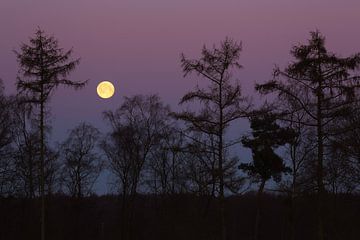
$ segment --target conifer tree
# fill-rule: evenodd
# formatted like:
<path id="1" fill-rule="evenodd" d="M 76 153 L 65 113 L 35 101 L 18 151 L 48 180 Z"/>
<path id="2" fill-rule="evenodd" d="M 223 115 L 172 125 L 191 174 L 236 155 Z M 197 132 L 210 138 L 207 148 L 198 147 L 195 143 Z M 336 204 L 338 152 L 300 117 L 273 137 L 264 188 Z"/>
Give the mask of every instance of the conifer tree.
<path id="1" fill-rule="evenodd" d="M 31 38 L 29 43 L 21 45 L 20 51 L 15 51 L 19 65 L 19 75 L 17 79 L 17 87 L 19 94 L 25 96 L 25 103 L 31 104 L 39 111 L 38 114 L 40 137 L 40 172 L 41 210 L 41 240 L 45 240 L 45 216 L 44 167 L 45 141 L 44 130 L 45 108 L 53 91 L 60 85 L 68 86 L 77 89 L 84 87 L 87 82 L 72 81 L 66 78 L 75 68 L 79 63 L 79 59 L 71 60 L 72 49 L 65 51 L 59 47 L 58 42 L 53 36 L 46 35 L 43 30 L 39 29 L 35 32 L 35 36 Z"/>
<path id="2" fill-rule="evenodd" d="M 250 120 L 252 132 L 252 137 L 246 136 L 242 138 L 242 142 L 243 146 L 252 150 L 252 154 L 253 162 L 240 164 L 239 168 L 246 172 L 251 177 L 260 183 L 257 195 L 257 210 L 254 231 L 254 240 L 259 239 L 259 232 L 261 213 L 261 199 L 264 188 L 267 181 L 272 178 L 276 182 L 280 182 L 283 172 L 284 174 L 292 170 L 285 166 L 283 159 L 274 151 L 279 147 L 292 142 L 296 136 L 294 131 L 290 128 L 282 127 L 276 122 L 277 118 L 276 115 L 266 111 L 261 111 L 254 113 Z"/>
<path id="3" fill-rule="evenodd" d="M 182 54 L 181 61 L 184 74 L 186 76 L 191 73 L 195 73 L 209 83 L 207 89 L 197 87 L 182 97 L 180 104 L 191 103 L 196 102 L 201 104 L 201 109 L 197 112 L 188 110 L 180 113 L 174 114 L 176 118 L 184 121 L 190 130 L 195 132 L 209 135 L 214 137 L 216 143 L 211 147 L 217 163 L 216 173 L 219 191 L 221 228 L 220 226 L 221 239 L 226 240 L 224 192 L 225 184 L 224 177 L 227 173 L 225 172 L 226 150 L 236 142 L 225 139 L 226 131 L 233 121 L 246 116 L 250 105 L 248 99 L 242 96 L 240 84 L 231 79 L 234 71 L 242 67 L 238 61 L 242 48 L 241 44 L 230 39 L 226 38 L 219 47 L 214 47 L 213 49 L 203 48 L 200 59 L 188 59 Z"/>
<path id="4" fill-rule="evenodd" d="M 276 109 L 283 114 L 283 120 L 290 122 L 292 114 L 302 112 L 306 116 L 301 121 L 301 125 L 313 128 L 316 132 L 317 151 L 316 168 L 316 177 L 318 198 L 317 199 L 317 211 L 318 221 L 317 234 L 319 240 L 327 239 L 324 235 L 324 203 L 323 205 L 325 191 L 324 182 L 324 165 L 326 141 L 331 134 L 337 134 L 330 131 L 329 125 L 333 121 L 335 121 L 349 114 L 353 105 L 357 100 L 355 94 L 360 85 L 360 77 L 353 74 L 360 66 L 360 53 L 349 57 L 340 57 L 328 51 L 325 46 L 325 38 L 319 31 L 311 32 L 311 37 L 307 44 L 301 44 L 292 48 L 291 55 L 296 59 L 283 70 L 277 67 L 274 71 L 274 79 L 264 84 L 257 85 L 256 88 L 262 94 L 274 93 L 278 94 L 279 104 Z M 291 108 L 282 108 L 281 102 L 285 101 L 291 103 Z"/>

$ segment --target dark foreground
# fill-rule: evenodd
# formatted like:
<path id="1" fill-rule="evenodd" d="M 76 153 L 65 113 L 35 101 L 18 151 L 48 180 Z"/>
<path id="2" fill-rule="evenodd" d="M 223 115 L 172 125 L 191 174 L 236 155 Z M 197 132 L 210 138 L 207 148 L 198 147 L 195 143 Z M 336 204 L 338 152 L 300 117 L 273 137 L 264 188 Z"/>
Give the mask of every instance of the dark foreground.
<path id="1" fill-rule="evenodd" d="M 219 239 L 219 214 L 216 201 L 188 195 L 177 195 L 168 197 L 138 196 L 134 205 L 130 225 L 126 226 L 127 239 L 166 240 L 186 239 L 203 240 Z M 66 197 L 59 196 L 48 199 L 48 203 L 46 229 L 47 239 L 58 240 L 84 239 L 88 240 L 121 239 L 121 215 L 121 200 L 114 196 L 92 197 L 76 200 Z M 261 220 L 260 239 L 274 240 L 291 239 L 314 239 L 316 229 L 315 198 L 311 196 L 295 200 L 295 215 L 291 218 L 291 201 L 283 196 L 265 195 L 263 201 L 263 212 Z M 0 240 L 24 240 L 39 239 L 40 234 L 39 215 L 39 200 L 11 199 L 0 199 Z M 360 239 L 360 196 L 348 195 L 327 196 L 326 232 L 328 239 Z M 226 218 L 228 239 L 251 239 L 252 235 L 256 209 L 256 203 L 254 194 L 238 197 L 231 197 L 226 199 Z M 294 228 L 294 235 L 290 230 Z"/>

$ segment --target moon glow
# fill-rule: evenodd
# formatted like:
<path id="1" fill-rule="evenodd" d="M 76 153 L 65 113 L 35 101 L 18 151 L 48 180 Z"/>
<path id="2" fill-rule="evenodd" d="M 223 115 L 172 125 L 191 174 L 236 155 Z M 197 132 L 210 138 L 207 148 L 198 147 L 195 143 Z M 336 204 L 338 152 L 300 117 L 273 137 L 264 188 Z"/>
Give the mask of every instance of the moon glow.
<path id="1" fill-rule="evenodd" d="M 114 86 L 111 82 L 107 81 L 103 81 L 99 83 L 97 87 L 97 93 L 99 96 L 100 97 L 106 99 L 112 97 L 114 94 L 115 90 Z"/>

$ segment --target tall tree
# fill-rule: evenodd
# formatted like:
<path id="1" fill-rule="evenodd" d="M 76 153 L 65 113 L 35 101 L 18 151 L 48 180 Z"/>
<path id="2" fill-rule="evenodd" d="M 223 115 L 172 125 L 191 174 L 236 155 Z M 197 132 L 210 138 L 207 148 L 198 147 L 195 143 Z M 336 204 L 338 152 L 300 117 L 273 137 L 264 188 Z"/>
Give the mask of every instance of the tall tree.
<path id="1" fill-rule="evenodd" d="M 146 96 L 140 95 L 136 95 L 132 97 L 126 97 L 122 105 L 115 111 L 108 111 L 104 113 L 106 120 L 110 123 L 112 130 L 107 141 L 103 143 L 103 149 L 109 161 L 110 169 L 113 173 L 116 179 L 117 187 L 120 191 L 122 199 L 122 218 L 121 229 L 122 239 L 126 239 L 131 238 L 132 231 L 133 203 L 139 190 L 140 184 L 144 176 L 144 165 L 148 162 L 152 152 L 166 134 L 168 128 L 169 114 L 170 110 L 168 106 L 163 104 L 157 95 L 152 95 Z"/>
<path id="2" fill-rule="evenodd" d="M 61 154 L 64 161 L 64 165 L 62 173 L 62 179 L 69 193 L 74 197 L 80 198 L 91 193 L 92 188 L 95 181 L 98 177 L 103 167 L 103 163 L 100 156 L 96 151 L 97 144 L 100 136 L 100 132 L 96 128 L 89 124 L 85 123 L 81 123 L 71 131 L 68 137 L 61 146 Z"/>
<path id="3" fill-rule="evenodd" d="M 291 53 L 295 60 L 283 70 L 276 68 L 274 72 L 274 79 L 264 84 L 257 85 L 256 89 L 262 93 L 266 94 L 272 92 L 277 93 L 280 101 L 291 101 L 294 106 L 290 109 L 285 109 L 280 106 L 278 110 L 283 112 L 283 120 L 287 120 L 292 113 L 299 112 L 304 112 L 307 116 L 300 122 L 304 126 L 308 126 L 316 129 L 317 150 L 316 175 L 318 198 L 317 202 L 318 214 L 318 221 L 317 235 L 319 240 L 325 239 L 324 232 L 324 209 L 323 205 L 325 189 L 324 184 L 324 154 L 325 142 L 330 133 L 328 126 L 333 121 L 342 117 L 350 113 L 351 105 L 356 101 L 355 94 L 356 90 L 359 86 L 360 77 L 352 75 L 353 71 L 359 68 L 360 64 L 360 54 L 356 54 L 352 56 L 343 58 L 327 51 L 325 44 L 325 38 L 321 35 L 319 31 L 311 32 L 311 37 L 307 44 L 301 44 L 292 48 Z"/>
<path id="4" fill-rule="evenodd" d="M 59 46 L 58 41 L 52 36 L 48 36 L 39 28 L 28 44 L 22 44 L 19 52 L 15 51 L 20 68 L 17 80 L 17 88 L 20 94 L 26 96 L 26 102 L 34 105 L 39 109 L 39 113 L 40 149 L 40 162 L 41 178 L 40 182 L 41 196 L 41 240 L 45 239 L 45 181 L 45 138 L 44 131 L 45 107 L 52 92 L 60 85 L 68 86 L 77 89 L 84 87 L 87 82 L 72 81 L 66 78 L 70 73 L 79 63 L 79 59 L 71 60 L 72 49 L 64 52 Z"/>
<path id="5" fill-rule="evenodd" d="M 241 143 L 246 147 L 251 149 L 253 161 L 252 163 L 243 163 L 238 167 L 249 174 L 248 175 L 261 182 L 257 194 L 257 210 L 254 231 L 254 240 L 259 239 L 259 232 L 261 213 L 261 198 L 266 182 L 272 178 L 275 182 L 279 182 L 283 173 L 290 171 L 290 169 L 286 167 L 283 160 L 275 151 L 279 147 L 292 142 L 295 136 L 295 133 L 292 129 L 280 127 L 276 122 L 276 116 L 268 112 L 259 111 L 252 116 L 250 120 L 252 131 L 252 137 L 244 136 Z"/>
<path id="6" fill-rule="evenodd" d="M 192 131 L 213 135 L 215 139 L 215 144 L 213 150 L 217 161 L 216 174 L 219 184 L 220 215 L 221 223 L 220 229 L 221 235 L 221 239 L 226 240 L 225 217 L 224 190 L 224 176 L 226 175 L 224 165 L 225 157 L 224 155 L 226 151 L 235 142 L 226 140 L 226 131 L 232 122 L 240 118 L 245 116 L 250 105 L 247 101 L 241 94 L 241 89 L 240 84 L 232 81 L 232 75 L 233 71 L 242 67 L 238 62 L 242 48 L 241 44 L 230 39 L 226 38 L 218 48 L 209 49 L 204 46 L 200 58 L 195 60 L 187 59 L 183 54 L 181 57 L 181 63 L 185 77 L 192 72 L 203 78 L 210 83 L 207 90 L 197 86 L 194 91 L 189 92 L 182 97 L 180 104 L 198 102 L 203 106 L 197 112 L 190 110 L 175 114 L 175 117 L 184 121 Z"/>

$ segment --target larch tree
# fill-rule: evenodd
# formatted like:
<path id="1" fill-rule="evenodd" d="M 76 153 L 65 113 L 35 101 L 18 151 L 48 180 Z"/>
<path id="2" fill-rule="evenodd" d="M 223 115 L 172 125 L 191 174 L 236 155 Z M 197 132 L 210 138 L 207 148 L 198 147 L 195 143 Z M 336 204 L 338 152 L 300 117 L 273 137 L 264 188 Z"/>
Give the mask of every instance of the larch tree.
<path id="1" fill-rule="evenodd" d="M 67 77 L 75 68 L 79 63 L 79 59 L 71 60 L 72 49 L 65 51 L 59 47 L 58 41 L 52 36 L 46 35 L 43 30 L 39 29 L 35 32 L 35 36 L 31 38 L 29 43 L 21 45 L 20 51 L 15 51 L 20 68 L 17 80 L 17 87 L 19 94 L 25 96 L 25 102 L 34 106 L 39 111 L 38 116 L 40 136 L 40 173 L 41 211 L 41 239 L 45 240 L 45 194 L 44 190 L 45 186 L 45 174 L 44 172 L 45 166 L 44 162 L 45 158 L 45 136 L 44 132 L 45 108 L 51 95 L 57 87 L 61 85 L 71 87 L 78 89 L 86 86 L 86 81 L 82 82 L 69 80 Z"/>
<path id="2" fill-rule="evenodd" d="M 295 113 L 302 112 L 306 115 L 301 121 L 302 126 L 312 127 L 316 133 L 317 156 L 316 161 L 317 205 L 317 236 L 319 240 L 326 239 L 324 228 L 324 203 L 323 205 L 325 191 L 324 180 L 324 166 L 326 142 L 330 135 L 336 133 L 331 131 L 329 127 L 332 122 L 349 114 L 355 101 L 357 101 L 355 94 L 360 85 L 359 84 L 360 77 L 355 75 L 356 71 L 360 65 L 360 54 L 356 54 L 349 57 L 340 57 L 335 54 L 328 51 L 325 46 L 325 38 L 321 35 L 319 31 L 311 32 L 311 37 L 306 44 L 300 44 L 292 48 L 291 54 L 295 59 L 283 70 L 277 67 L 274 71 L 274 79 L 264 84 L 259 84 L 255 87 L 261 94 L 275 93 L 278 95 L 279 103 L 283 101 L 292 102 L 292 108 L 285 108 L 286 104 L 282 106 L 278 105 L 276 111 L 281 112 L 283 121 L 291 121 L 290 117 Z"/>
<path id="3" fill-rule="evenodd" d="M 225 171 L 224 163 L 228 160 L 225 156 L 227 149 L 237 142 L 226 139 L 226 131 L 232 122 L 246 115 L 250 105 L 246 98 L 242 96 L 240 84 L 232 79 L 233 71 L 241 68 L 240 62 L 238 62 L 242 48 L 241 44 L 230 39 L 226 38 L 218 48 L 214 46 L 211 50 L 204 46 L 200 58 L 192 60 L 187 58 L 183 55 L 181 57 L 181 64 L 185 76 L 194 73 L 206 80 L 209 84 L 207 89 L 197 86 L 194 90 L 189 92 L 182 97 L 180 104 L 189 104 L 195 102 L 199 103 L 201 106 L 199 110 L 187 110 L 173 115 L 177 118 L 184 121 L 189 130 L 214 136 L 215 141 L 213 151 L 216 161 L 216 180 L 218 180 L 220 208 L 220 229 L 221 239 L 226 240 L 224 192 L 225 186 L 224 178 L 227 174 Z"/>

